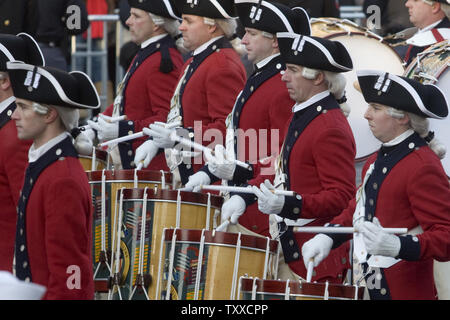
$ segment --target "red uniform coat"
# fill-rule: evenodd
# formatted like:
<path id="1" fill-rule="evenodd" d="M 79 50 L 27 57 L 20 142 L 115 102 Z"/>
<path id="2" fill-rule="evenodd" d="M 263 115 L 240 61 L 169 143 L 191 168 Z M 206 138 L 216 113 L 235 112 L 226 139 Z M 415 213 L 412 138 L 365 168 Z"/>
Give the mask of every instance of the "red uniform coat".
<path id="1" fill-rule="evenodd" d="M 181 97 L 181 101 L 183 120 L 183 127 L 190 131 L 195 130 L 197 142 L 200 140 L 203 145 L 216 144 L 224 144 L 226 128 L 225 120 L 232 110 L 236 97 L 244 86 L 246 79 L 246 71 L 237 53 L 231 48 L 220 48 L 207 56 L 193 72 L 186 84 Z M 193 167 L 195 173 L 202 167 L 203 160 L 199 161 L 195 161 Z M 188 68 L 193 59 L 191 58 L 186 63 L 183 70 Z M 220 141 L 215 137 L 221 137 Z M 213 45 L 212 43 L 207 50 Z"/>
<path id="2" fill-rule="evenodd" d="M 295 103 L 290 97 L 285 85 L 281 80 L 280 72 L 284 67 L 279 56 L 273 59 L 254 76 L 249 79 L 243 92 L 239 97 L 232 115 L 233 121 L 233 126 L 238 134 L 235 146 L 237 159 L 254 165 L 266 158 L 271 157 L 272 162 L 277 158 L 284 140 L 285 129 L 289 123 L 292 107 Z M 251 231 L 265 236 L 269 236 L 268 216 L 260 213 L 257 203 L 248 205 L 244 214 L 239 219 L 239 223 Z M 235 176 L 232 182 L 236 184 L 245 183 L 254 177 L 254 172 L 236 166 Z M 259 76 L 270 75 L 276 73 L 259 86 L 255 87 Z M 274 174 L 269 165 L 265 168 Z"/>
<path id="3" fill-rule="evenodd" d="M 78 159 L 71 157 L 67 157 L 54 162 L 41 172 L 31 192 L 26 209 L 26 232 L 29 262 L 33 282 L 46 286 L 47 291 L 43 299 L 93 299 L 94 292 L 92 250 L 92 231 L 93 211 L 90 188 L 86 175 Z M 79 288 L 73 286 L 77 284 L 79 280 Z"/>
<path id="4" fill-rule="evenodd" d="M 134 72 L 130 78 L 124 92 L 125 104 L 123 113 L 127 116 L 127 121 L 120 121 L 119 125 L 128 128 L 123 130 L 128 134 L 136 133 L 141 131 L 155 121 L 166 122 L 168 113 L 170 108 L 170 101 L 177 83 L 183 60 L 179 51 L 174 48 L 168 48 L 173 65 L 173 70 L 169 73 L 164 73 L 160 71 L 161 57 L 161 52 L 157 51 L 146 58 Z M 168 170 L 163 152 L 154 157 L 147 169 L 148 170 Z M 142 143 L 146 141 L 146 137 L 133 140 L 132 145 L 133 154 L 129 159 L 133 160 L 135 151 Z M 104 111 L 105 115 L 111 116 L 113 111 L 113 104 Z M 131 119 L 132 125 L 127 124 Z"/>
<path id="5" fill-rule="evenodd" d="M 433 259 L 440 261 L 450 260 L 450 188 L 448 180 L 439 159 L 429 147 L 425 146 L 414 151 L 398 162 L 386 177 L 379 189 L 375 211 L 375 215 L 379 220 L 381 225 L 386 228 L 399 227 L 405 227 L 410 230 L 420 225 L 424 232 L 417 236 L 420 247 L 420 253 L 413 259 L 406 254 L 402 257 L 402 252 L 412 251 L 407 247 L 415 247 L 414 241 L 409 242 L 404 238 L 399 257 L 402 261 L 384 270 L 385 279 L 389 287 L 391 299 L 435 299 L 435 291 L 433 277 Z M 351 226 L 355 205 L 354 198 L 347 209 L 330 223 Z M 376 154 L 369 158 L 363 169 L 362 176 L 364 177 L 368 168 L 376 159 Z"/>
<path id="6" fill-rule="evenodd" d="M 283 149 L 283 153 L 289 149 L 290 154 L 283 165 L 284 168 L 288 168 L 288 182 L 286 186 L 289 190 L 294 191 L 302 197 L 301 201 L 293 197 L 285 197 L 285 204 L 280 215 L 295 213 L 297 219 L 316 219 L 308 224 L 308 226 L 322 226 L 340 213 L 347 207 L 348 201 L 355 196 L 355 170 L 354 163 L 356 148 L 352 132 L 348 122 L 333 97 L 329 95 L 326 97 L 313 103 L 308 107 L 293 114 L 291 123 L 301 121 L 306 112 L 313 110 L 323 110 L 325 106 L 334 106 L 333 109 L 322 111 L 307 126 L 301 133 L 295 130 L 295 125 L 287 133 Z M 316 269 L 317 276 L 313 277 L 313 281 L 328 281 L 341 282 L 342 273 L 349 267 L 347 251 L 343 246 L 341 251 L 329 256 Z M 297 257 L 295 261 L 289 262 L 290 268 L 301 277 L 306 278 L 306 271 L 300 251 L 290 252 L 284 250 L 285 260 Z M 299 233 L 294 233 L 299 249 L 308 240 L 314 236 L 313 234 Z M 249 183 L 259 186 L 267 176 L 260 175 Z"/>
<path id="7" fill-rule="evenodd" d="M 0 270 L 12 271 L 12 265 L 14 253 L 14 243 L 16 227 L 18 197 L 23 183 L 24 173 L 28 163 L 28 150 L 32 141 L 22 141 L 17 138 L 17 130 L 14 121 L 8 121 L 0 130 L 0 225 Z"/>

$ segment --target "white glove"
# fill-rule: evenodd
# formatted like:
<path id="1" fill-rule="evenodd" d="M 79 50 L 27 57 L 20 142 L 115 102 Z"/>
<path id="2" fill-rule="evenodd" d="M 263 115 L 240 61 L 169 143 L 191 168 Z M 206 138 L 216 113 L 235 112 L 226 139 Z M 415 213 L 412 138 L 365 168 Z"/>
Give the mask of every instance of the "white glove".
<path id="1" fill-rule="evenodd" d="M 314 263 L 314 267 L 317 267 L 320 263 L 322 261 L 328 256 L 333 245 L 333 240 L 328 236 L 324 234 L 318 234 L 308 241 L 303 244 L 302 249 L 302 253 L 304 264 L 306 269 L 308 268 L 308 264 L 311 259 Z"/>
<path id="2" fill-rule="evenodd" d="M 244 199 L 238 195 L 234 195 L 222 205 L 221 212 L 221 221 L 222 223 L 229 219 L 230 219 L 231 224 L 236 224 L 240 216 L 245 212 L 246 206 Z"/>
<path id="3" fill-rule="evenodd" d="M 171 133 L 175 131 L 175 129 L 168 129 L 163 126 L 164 125 L 154 123 L 149 125 L 150 129 L 146 129 L 145 128 L 144 133 L 153 137 L 153 140 L 156 145 L 160 148 L 171 148 L 175 145 L 175 141 L 170 138 Z"/>
<path id="4" fill-rule="evenodd" d="M 118 121 L 114 122 L 108 122 L 111 121 L 107 119 L 115 119 L 101 114 L 100 115 L 98 119 L 98 122 L 93 122 L 95 121 L 88 120 L 88 124 L 94 129 L 97 130 L 97 135 L 98 139 L 102 142 L 114 139 L 118 137 L 119 133 L 119 123 Z"/>
<path id="5" fill-rule="evenodd" d="M 159 147 L 151 140 L 147 140 L 147 141 L 137 148 L 135 154 L 134 162 L 137 168 L 141 162 L 144 168 L 148 167 L 148 166 L 157 153 L 159 149 Z"/>
<path id="6" fill-rule="evenodd" d="M 92 132 L 95 138 L 95 132 L 91 129 L 85 131 L 81 131 L 79 135 L 75 138 L 75 142 L 74 144 L 75 148 L 80 155 L 92 155 L 93 149 L 93 139 L 89 138 L 93 135 L 88 132 L 88 131 L 92 131 Z"/>
<path id="7" fill-rule="evenodd" d="M 379 255 L 391 257 L 397 257 L 400 251 L 401 243 L 399 237 L 395 235 L 386 233 L 383 229 L 378 219 L 375 217 L 372 222 L 366 221 L 362 224 L 360 231 L 363 236 L 363 240 L 366 247 L 368 253 L 374 255 Z"/>
<path id="8" fill-rule="evenodd" d="M 190 176 L 189 175 L 189 179 L 184 188 L 180 189 L 183 191 L 188 191 L 199 192 L 202 185 L 209 185 L 211 182 L 210 178 L 206 173 L 202 171 L 198 171 L 198 172 Z"/>
<path id="9" fill-rule="evenodd" d="M 226 150 L 223 145 L 216 145 L 214 151 L 214 155 L 208 150 L 204 152 L 206 159 L 208 163 L 208 167 L 209 171 L 217 177 L 221 179 L 232 180 L 235 171 L 236 165 L 234 161 L 234 154 L 233 150 Z"/>
<path id="10" fill-rule="evenodd" d="M 253 185 L 253 190 L 255 194 L 258 198 L 258 209 L 262 212 L 268 214 L 277 214 L 281 213 L 283 207 L 285 202 L 285 195 L 277 195 L 270 190 L 275 190 L 275 187 L 271 184 L 269 180 L 265 180 L 265 182 L 260 184 L 260 189 Z"/>

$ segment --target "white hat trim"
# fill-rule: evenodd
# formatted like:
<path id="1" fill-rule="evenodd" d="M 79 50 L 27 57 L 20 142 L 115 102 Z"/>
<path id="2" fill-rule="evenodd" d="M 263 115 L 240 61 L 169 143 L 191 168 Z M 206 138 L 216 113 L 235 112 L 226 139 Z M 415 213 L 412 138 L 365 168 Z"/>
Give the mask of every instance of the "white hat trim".
<path id="1" fill-rule="evenodd" d="M 180 17 L 176 16 L 174 12 L 173 13 L 173 9 L 169 2 L 169 0 L 163 0 L 163 1 L 170 16 L 177 20 L 181 20 Z"/>
<path id="2" fill-rule="evenodd" d="M 299 39 L 301 37 L 308 42 L 309 42 L 318 48 L 326 57 L 330 63 L 331 64 L 336 67 L 346 71 L 351 71 L 352 69 L 345 66 L 341 65 L 335 61 L 328 49 L 322 45 L 322 44 L 315 40 L 305 35 L 301 35 L 294 33 L 282 32 L 280 32 L 276 34 L 278 38 L 295 38 Z"/>
<path id="3" fill-rule="evenodd" d="M 51 82 L 58 94 L 61 99 L 65 102 L 81 108 L 85 108 L 94 109 L 99 107 L 100 103 L 98 95 L 95 89 L 94 90 L 97 96 L 98 104 L 97 106 L 93 107 L 78 103 L 68 98 L 63 89 L 59 83 L 54 77 L 54 76 L 43 68 L 37 67 L 37 69 L 40 75 L 45 77 Z M 33 71 L 35 66 L 27 64 L 21 63 L 15 63 L 7 62 L 7 68 L 12 70 L 16 69 L 20 70 Z M 85 73 L 78 71 L 74 71 L 69 73 L 70 74 L 77 73 L 85 75 L 88 80 L 94 89 L 95 87 L 89 77 Z"/>
<path id="4" fill-rule="evenodd" d="M 289 33 L 294 33 L 294 30 L 293 30 L 291 25 L 285 16 L 277 7 L 270 3 L 265 1 L 263 1 L 260 3 L 264 6 L 265 6 L 271 10 L 276 14 L 277 14 L 284 24 L 287 29 Z M 242 3 L 253 3 L 258 4 L 260 0 L 235 0 L 235 4 Z"/>
<path id="5" fill-rule="evenodd" d="M 218 2 L 219 1 L 214 0 L 210 0 L 210 1 L 222 15 L 224 18 L 229 19 L 233 19 L 233 17 L 229 16 L 225 10 L 223 8 Z"/>
<path id="6" fill-rule="evenodd" d="M 33 37 L 28 34 L 29 33 L 22 32 L 20 33 L 19 33 L 15 36 L 25 36 L 29 38 L 35 45 L 41 57 L 43 64 L 44 67 L 45 65 L 45 59 L 40 47 Z"/>
<path id="7" fill-rule="evenodd" d="M 16 61 L 12 54 L 11 53 L 4 45 L 0 43 L 0 50 L 9 60 L 10 61 Z"/>
<path id="8" fill-rule="evenodd" d="M 417 92 L 408 82 L 401 78 L 395 75 L 389 73 L 388 78 L 396 82 L 406 89 L 412 97 L 421 111 L 425 114 L 433 118 L 438 119 L 443 119 L 446 117 L 441 117 L 433 113 L 426 108 L 422 100 Z M 357 76 L 382 76 L 384 73 L 381 71 L 378 72 L 373 70 L 357 70 Z M 444 93 L 443 95 L 445 100 L 448 106 L 448 102 Z M 440 88 L 434 85 L 430 84 L 435 87 L 442 92 Z"/>

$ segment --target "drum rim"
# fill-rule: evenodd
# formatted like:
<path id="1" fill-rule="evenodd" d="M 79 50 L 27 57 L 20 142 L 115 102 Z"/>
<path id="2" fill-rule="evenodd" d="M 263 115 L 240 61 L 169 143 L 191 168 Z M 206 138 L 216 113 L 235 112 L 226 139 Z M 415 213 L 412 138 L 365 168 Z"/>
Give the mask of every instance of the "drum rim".
<path id="1" fill-rule="evenodd" d="M 241 292 L 251 293 L 253 290 L 253 286 L 255 283 L 257 287 L 256 292 L 258 294 L 277 294 L 284 295 L 286 288 L 286 281 L 280 280 L 276 280 L 245 278 L 241 278 Z M 303 281 L 290 281 L 289 284 L 290 294 L 303 297 L 315 297 L 322 298 L 325 289 L 326 283 L 310 283 Z M 333 283 L 329 283 L 328 286 L 329 298 L 354 299 L 355 293 L 355 286 L 346 285 Z M 364 294 L 364 287 L 358 287 L 358 299 L 362 299 Z M 344 294 L 339 296 L 339 293 Z"/>
<path id="2" fill-rule="evenodd" d="M 106 163 L 107 161 L 108 153 L 106 151 L 99 149 L 95 149 L 97 159 L 102 161 Z M 79 155 L 79 158 L 88 159 L 92 159 L 92 155 Z"/>
<path id="3" fill-rule="evenodd" d="M 203 231 L 205 236 L 205 244 L 224 245 L 236 245 L 239 235 L 238 233 L 233 233 L 211 230 L 189 229 L 164 229 L 164 237 L 166 242 L 170 242 L 175 230 L 177 238 L 175 242 L 185 242 L 200 243 L 200 239 Z M 267 248 L 267 238 L 259 237 L 250 235 L 240 234 L 241 248 L 252 249 L 257 249 L 265 251 Z M 276 254 L 278 250 L 278 241 L 269 239 L 269 253 Z"/>
<path id="4" fill-rule="evenodd" d="M 183 191 L 163 189 L 157 188 L 147 188 L 146 194 L 148 200 L 167 200 L 172 202 L 176 202 L 178 197 L 178 191 L 180 194 L 182 204 L 188 202 L 194 204 L 200 204 L 207 205 L 208 201 L 208 194 L 204 193 Z M 123 200 L 133 200 L 142 201 L 144 196 L 145 188 L 122 188 Z M 223 203 L 223 198 L 217 195 L 211 194 L 210 198 L 211 206 L 212 207 L 220 209 Z M 119 189 L 117 192 L 117 199 L 119 199 L 121 190 Z"/>
<path id="5" fill-rule="evenodd" d="M 415 71 L 414 70 L 416 69 L 418 63 L 418 59 L 419 58 L 415 57 L 412 62 L 408 65 L 403 74 L 403 76 L 410 78 L 410 73 Z M 423 58 L 427 56 L 432 53 L 433 53 L 432 50 L 436 48 L 434 47 L 439 47 L 439 45 L 444 45 L 443 43 L 446 42 L 446 46 L 450 46 L 450 40 L 449 42 L 443 41 L 442 42 L 442 43 L 440 42 L 433 45 L 424 50 L 421 59 L 423 62 Z M 437 79 L 439 79 L 449 66 L 445 64 L 438 70 L 437 74 L 433 74 L 433 76 Z M 427 53 L 427 55 L 424 54 Z M 435 84 L 435 82 L 432 83 Z"/>
<path id="6" fill-rule="evenodd" d="M 102 172 L 105 171 L 105 177 L 106 181 L 118 181 L 120 180 L 134 182 L 134 178 L 136 170 L 132 169 L 127 169 L 123 170 L 105 170 L 87 171 L 88 180 L 93 183 L 102 181 Z M 161 182 L 160 178 L 162 174 L 161 171 L 155 170 L 137 170 L 138 182 L 144 182 L 141 180 L 148 180 L 152 182 Z M 166 183 L 172 183 L 172 174 L 163 170 Z"/>
<path id="7" fill-rule="evenodd" d="M 400 62 L 404 62 L 403 61 L 399 53 L 396 51 L 394 49 L 390 44 L 390 43 L 383 39 L 380 39 L 371 34 L 366 31 L 366 32 L 363 31 L 364 29 L 360 30 L 362 31 L 357 31 L 345 32 L 346 31 L 334 33 L 321 38 L 328 39 L 338 36 L 347 35 L 361 35 L 369 38 L 374 39 L 381 43 L 385 44 L 395 55 L 399 60 Z M 343 19 L 334 18 L 332 19 L 337 19 L 337 21 L 341 20 Z M 311 21 L 311 25 L 317 22 L 313 21 L 312 23 Z M 318 24 L 321 21 L 317 21 Z M 357 27 L 355 26 L 351 26 L 355 28 Z M 322 18 L 325 19 L 330 19 L 328 18 Z"/>

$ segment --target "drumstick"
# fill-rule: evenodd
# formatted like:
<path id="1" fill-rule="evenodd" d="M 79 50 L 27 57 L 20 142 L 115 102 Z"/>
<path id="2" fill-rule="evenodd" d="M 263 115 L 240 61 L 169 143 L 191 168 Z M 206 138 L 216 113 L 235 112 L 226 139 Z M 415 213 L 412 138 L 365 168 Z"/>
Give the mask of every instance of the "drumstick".
<path id="1" fill-rule="evenodd" d="M 145 131 L 141 131 L 136 133 L 121 137 L 104 142 L 100 144 L 99 143 L 99 147 L 102 147 L 110 145 L 135 139 L 140 138 L 145 136 L 147 135 L 143 132 Z M 177 126 L 179 126 L 175 124 L 174 124 L 166 126 L 168 127 L 166 128 L 171 129 Z M 157 123 L 161 123 L 159 122 L 154 122 Z"/>
<path id="2" fill-rule="evenodd" d="M 127 141 L 139 138 L 146 136 L 145 135 L 143 131 L 140 132 L 125 136 L 110 140 L 102 143 L 98 145 L 101 148 L 109 145 Z"/>
<path id="3" fill-rule="evenodd" d="M 200 188 L 203 189 L 213 190 L 220 191 L 224 191 L 242 193 L 249 193 L 254 194 L 252 187 L 239 187 L 233 186 L 213 185 L 201 185 Z M 276 190 L 270 190 L 275 194 L 280 195 L 291 196 L 295 196 L 296 193 L 294 191 L 290 191 L 282 190 L 274 189 Z"/>
<path id="4" fill-rule="evenodd" d="M 311 259 L 308 261 L 307 270 L 307 275 L 306 280 L 309 284 L 311 281 L 313 273 L 314 263 L 313 259 Z"/>
<path id="5" fill-rule="evenodd" d="M 210 154 L 214 154 L 214 151 L 210 148 L 206 147 L 201 144 L 194 142 L 190 140 L 177 135 L 174 131 L 171 135 L 171 140 L 178 142 L 186 146 L 187 147 L 192 147 L 192 148 L 203 152 L 208 151 L 212 153 Z M 250 165 L 244 162 L 235 159 L 235 160 L 232 161 L 237 165 L 244 168 L 249 169 L 250 169 Z"/>
<path id="6" fill-rule="evenodd" d="M 352 227 L 294 227 L 294 232 L 309 233 L 321 233 L 344 234 L 351 234 L 359 231 Z M 407 233 L 408 229 L 406 228 L 382 228 L 384 232 L 391 234 L 403 234 Z"/>

